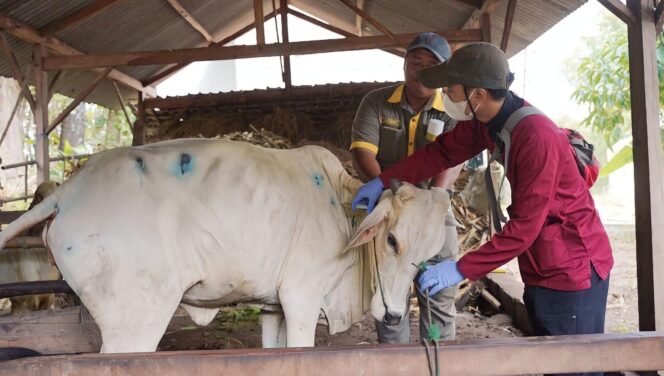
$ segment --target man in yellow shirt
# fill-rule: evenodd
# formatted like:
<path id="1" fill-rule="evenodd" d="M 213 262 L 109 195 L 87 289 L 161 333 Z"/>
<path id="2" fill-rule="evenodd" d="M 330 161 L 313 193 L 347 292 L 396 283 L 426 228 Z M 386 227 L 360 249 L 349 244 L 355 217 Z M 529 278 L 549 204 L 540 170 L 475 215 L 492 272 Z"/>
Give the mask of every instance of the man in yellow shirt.
<path id="1" fill-rule="evenodd" d="M 379 175 L 384 170 L 410 155 L 419 148 L 433 141 L 440 135 L 453 128 L 456 122 L 446 114 L 443 107 L 442 94 L 437 90 L 424 87 L 417 78 L 416 71 L 440 64 L 450 58 L 451 54 L 448 42 L 442 37 L 434 33 L 422 33 L 408 46 L 404 64 L 404 83 L 375 90 L 366 95 L 359 107 L 353 124 L 351 148 L 353 159 L 353 163 L 361 180 L 365 183 Z M 454 339 L 456 310 L 454 304 L 455 287 L 450 287 L 430 297 L 431 321 L 440 328 L 441 339 Z M 409 317 L 403 317 L 397 325 L 376 322 L 379 343 L 408 343 L 410 339 Z M 434 264 L 444 260 L 456 260 L 458 252 L 456 226 L 456 222 L 451 210 L 446 214 L 446 242 L 439 254 L 430 260 L 428 264 Z M 462 164 L 452 169 L 445 170 L 429 181 L 420 182 L 420 187 L 425 188 L 432 186 L 445 188 L 450 192 L 462 166 Z M 420 333 L 422 337 L 427 338 L 429 326 L 426 300 L 416 288 L 420 310 Z"/>

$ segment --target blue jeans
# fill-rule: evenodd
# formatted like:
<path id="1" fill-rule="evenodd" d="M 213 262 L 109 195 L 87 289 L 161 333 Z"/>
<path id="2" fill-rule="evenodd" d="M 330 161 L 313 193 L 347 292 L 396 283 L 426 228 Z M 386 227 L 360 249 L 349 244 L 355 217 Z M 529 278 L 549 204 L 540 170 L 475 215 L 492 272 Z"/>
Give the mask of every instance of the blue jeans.
<path id="1" fill-rule="evenodd" d="M 564 291 L 534 286 L 525 285 L 524 296 L 524 301 L 534 335 L 539 336 L 586 334 L 604 333 L 604 325 L 609 282 L 609 278 L 602 280 L 591 265 L 591 287 L 581 291 Z M 586 373 L 582 375 L 602 375 L 602 373 Z M 569 374 L 573 376 L 582 374 Z"/>

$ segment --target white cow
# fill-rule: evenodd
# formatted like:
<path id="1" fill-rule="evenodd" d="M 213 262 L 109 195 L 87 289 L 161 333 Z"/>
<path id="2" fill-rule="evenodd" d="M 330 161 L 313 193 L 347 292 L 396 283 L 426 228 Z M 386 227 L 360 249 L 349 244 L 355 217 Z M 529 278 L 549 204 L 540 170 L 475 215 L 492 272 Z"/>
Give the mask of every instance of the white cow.
<path id="1" fill-rule="evenodd" d="M 376 319 L 397 323 L 406 310 L 409 287 L 418 270 L 412 265 L 435 255 L 444 243 L 443 222 L 450 201 L 444 189 L 420 190 L 409 184 L 385 193 L 377 208 L 361 222 L 353 238 L 351 222 L 344 209 L 361 183 L 348 176 L 337 159 L 322 147 L 309 146 L 291 150 L 274 150 L 226 140 L 181 139 L 138 147 L 113 149 L 92 157 L 80 171 L 43 202 L 8 226 L 0 236 L 0 247 L 30 225 L 49 218 L 50 226 L 45 239 L 63 276 L 94 317 L 103 338 L 102 352 L 131 352 L 154 351 L 178 305 L 182 305 L 198 324 L 208 324 L 222 305 L 239 302 L 281 304 L 285 321 L 275 313 L 263 319 L 264 346 L 313 346 L 315 328 L 321 307 L 333 320 L 347 314 L 345 306 L 352 305 L 356 298 L 347 296 L 350 286 L 359 281 L 357 270 L 363 255 L 359 246 L 375 239 L 378 274 L 385 297 L 378 288 L 371 301 L 371 312 Z M 351 324 L 347 319 L 336 322 L 335 329 L 345 329 Z"/>

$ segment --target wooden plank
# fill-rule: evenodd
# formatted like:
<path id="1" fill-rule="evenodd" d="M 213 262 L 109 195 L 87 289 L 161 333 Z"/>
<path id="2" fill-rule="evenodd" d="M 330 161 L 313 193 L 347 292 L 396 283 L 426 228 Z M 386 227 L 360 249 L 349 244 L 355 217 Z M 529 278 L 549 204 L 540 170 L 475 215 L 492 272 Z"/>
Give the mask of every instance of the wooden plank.
<path id="1" fill-rule="evenodd" d="M 263 0 L 254 0 L 254 18 L 255 24 L 254 26 L 256 30 L 256 44 L 260 47 L 265 45 L 265 37 L 263 17 Z"/>
<path id="2" fill-rule="evenodd" d="M 481 27 L 482 33 L 482 40 L 485 42 L 491 43 L 491 14 L 489 13 L 483 13 L 480 20 Z"/>
<path id="3" fill-rule="evenodd" d="M 382 48 L 389 47 L 404 47 L 416 37 L 418 33 L 395 35 L 397 42 L 386 36 L 373 36 L 339 39 L 267 44 L 262 47 L 250 45 L 182 49 L 176 50 L 144 51 L 96 54 L 72 56 L 51 56 L 44 59 L 44 67 L 49 70 L 117 66 L 128 66 L 179 63 L 189 63 L 194 61 L 238 59 L 260 57 L 287 55 L 299 55 Z M 437 33 L 449 41 L 456 42 L 464 42 L 481 41 L 481 36 L 479 30 L 452 30 Z"/>
<path id="4" fill-rule="evenodd" d="M 60 19 L 53 21 L 39 29 L 39 33 L 43 35 L 51 35 L 80 23 L 100 13 L 104 10 L 118 1 L 119 0 L 98 0 Z"/>
<path id="5" fill-rule="evenodd" d="M 8 298 L 18 296 L 41 294 L 60 293 L 74 293 L 74 292 L 65 280 L 55 280 L 51 281 L 35 281 L 4 284 L 0 284 L 0 298 Z"/>
<path id="6" fill-rule="evenodd" d="M 479 28 L 480 26 L 482 15 L 484 13 L 492 13 L 496 8 L 500 0 L 484 0 L 480 8 L 474 10 L 465 22 L 461 29 L 470 29 Z"/>
<path id="7" fill-rule="evenodd" d="M 64 55 L 82 55 L 82 52 L 53 37 L 46 36 L 42 36 L 37 30 L 26 24 L 10 18 L 0 12 L 0 29 L 3 29 L 20 39 L 32 44 L 41 44 L 57 54 Z M 144 92 L 150 96 L 157 96 L 154 87 L 144 86 L 136 79 L 122 72 L 113 69 L 109 74 L 109 78 L 113 79 L 130 88 Z M 91 69 L 99 74 L 104 69 Z"/>
<path id="8" fill-rule="evenodd" d="M 483 1 L 484 0 L 456 0 L 457 2 L 470 6 L 474 8 L 480 9 L 482 7 Z"/>
<path id="9" fill-rule="evenodd" d="M 33 311 L 27 312 L 17 315 L 0 316 L 0 325 L 9 323 L 14 324 L 46 324 L 69 323 L 81 323 L 81 307 L 77 306 L 78 307 L 70 307 L 45 311 Z"/>
<path id="10" fill-rule="evenodd" d="M 113 86 L 119 103 L 121 107 L 129 128 L 131 131 L 132 127 L 132 124 L 129 116 L 127 112 L 125 103 L 122 97 L 122 95 L 116 82 L 112 81 Z"/>
<path id="11" fill-rule="evenodd" d="M 362 17 L 358 14 L 356 14 L 355 25 L 355 29 L 356 33 L 354 33 L 358 36 L 362 36 L 362 26 L 363 28 L 362 21 L 363 21 Z M 365 0 L 357 0 L 357 8 L 364 10 L 365 8 Z"/>
<path id="12" fill-rule="evenodd" d="M 635 209 L 637 260 L 637 270 L 639 327 L 641 331 L 654 330 L 664 330 L 664 231 L 660 230 L 664 219 L 664 162 L 662 161 L 659 114 L 659 96 L 656 53 L 655 49 L 656 43 L 654 11 L 650 0 L 627 0 L 627 6 L 637 21 L 628 28 L 629 59 L 630 65 L 630 84 L 635 192 Z"/>
<path id="13" fill-rule="evenodd" d="M 359 36 L 345 30 L 324 22 L 320 20 L 290 8 L 289 7 L 288 12 L 292 15 L 325 29 L 331 31 L 348 38 L 354 38 Z M 399 57 L 404 57 L 404 52 L 396 48 L 384 48 L 380 50 L 390 53 Z"/>
<path id="14" fill-rule="evenodd" d="M 509 0 L 509 1 L 506 13 L 505 18 L 503 33 L 500 47 L 502 51 L 506 53 L 512 25 L 517 3 L 517 0 Z"/>
<path id="15" fill-rule="evenodd" d="M 183 64 L 175 64 L 170 66 L 155 74 L 151 77 L 143 81 L 143 86 L 150 86 L 156 84 L 169 77 L 181 69 L 189 65 L 191 63 L 185 63 Z M 214 45 L 223 46 L 228 43 L 236 39 L 247 32 L 253 29 L 256 23 L 252 22 L 244 27 L 225 38 L 214 44 Z M 264 16 L 264 23 L 270 19 L 275 16 L 275 12 L 270 12 L 268 15 Z"/>
<path id="16" fill-rule="evenodd" d="M 37 166 L 37 184 L 50 179 L 49 164 L 49 154 L 48 133 L 46 132 L 48 125 L 48 104 L 49 100 L 48 93 L 48 82 L 47 73 L 43 68 L 43 59 L 46 55 L 46 47 L 43 45 L 35 45 L 34 50 L 34 57 L 35 65 L 34 72 L 35 94 L 35 106 L 34 117 L 36 125 L 36 131 L 35 135 L 36 139 L 36 153 L 35 158 Z"/>
<path id="17" fill-rule="evenodd" d="M 213 43 L 214 41 L 212 37 L 206 29 L 192 15 L 180 4 L 178 0 L 166 0 L 185 20 L 188 23 L 197 31 L 201 34 L 208 43 Z"/>
<path id="18" fill-rule="evenodd" d="M 420 344 L 393 344 L 389 345 L 373 345 L 305 348 L 177 351 L 124 354 L 92 354 L 25 358 L 1 363 L 4 375 L 23 375 L 28 374 L 51 375 L 130 374 L 180 375 L 184 374 L 265 375 L 305 375 L 336 376 L 347 372 L 369 376 L 403 375 L 428 375 L 427 353 Z M 663 333 L 630 333 L 575 336 L 485 339 L 464 341 L 442 341 L 438 353 L 442 371 L 447 375 L 499 375 L 586 372 L 595 371 L 650 370 L 664 369 L 664 359 L 662 352 L 664 337 Z"/>
<path id="19" fill-rule="evenodd" d="M 280 0 L 280 9 L 282 32 L 282 43 L 289 43 L 288 22 L 288 0 Z M 284 66 L 284 70 L 282 73 L 286 89 L 289 91 L 292 85 L 291 72 L 290 55 L 283 55 Z"/>
<path id="20" fill-rule="evenodd" d="M 361 17 L 378 30 L 388 37 L 394 41 L 398 41 L 397 40 L 396 36 L 391 32 L 383 25 L 378 21 L 371 16 L 365 11 L 359 8 L 350 0 L 339 0 Z"/>
<path id="21" fill-rule="evenodd" d="M 71 101 L 67 107 L 50 123 L 48 128 L 46 131 L 47 136 L 52 131 L 85 99 L 111 71 L 111 68 L 107 68 L 97 76 L 97 77 L 89 86 L 79 93 L 75 99 Z"/>
<path id="22" fill-rule="evenodd" d="M 5 347 L 21 347 L 35 350 L 45 355 L 54 354 L 65 354 L 98 352 L 101 348 L 101 336 L 98 327 L 94 322 L 78 323 L 33 323 L 29 324 L 17 323 L 3 323 L 0 327 L 0 348 Z M 47 313 L 49 311 L 41 311 Z"/>
<path id="23" fill-rule="evenodd" d="M 619 0 L 598 0 L 604 7 L 628 25 L 634 24 L 637 20 L 633 13 L 624 3 Z"/>
<path id="24" fill-rule="evenodd" d="M 28 102 L 33 113 L 35 109 L 35 100 L 30 91 L 28 90 L 27 85 L 24 84 L 27 79 L 21 72 L 18 62 L 13 52 L 4 32 L 0 33 L 0 41 L 1 47 L 4 51 L 15 79 L 18 83 L 21 88 L 21 92 L 24 96 Z"/>
<path id="25" fill-rule="evenodd" d="M 0 224 L 7 224 L 12 222 L 18 218 L 20 216 L 26 212 L 24 211 L 0 211 Z"/>

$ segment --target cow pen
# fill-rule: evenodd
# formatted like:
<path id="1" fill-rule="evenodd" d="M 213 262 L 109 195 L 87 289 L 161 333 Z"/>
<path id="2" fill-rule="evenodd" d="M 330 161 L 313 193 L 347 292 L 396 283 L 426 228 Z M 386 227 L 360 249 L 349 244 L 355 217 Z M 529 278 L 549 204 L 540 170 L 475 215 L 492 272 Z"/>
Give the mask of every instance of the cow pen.
<path id="1" fill-rule="evenodd" d="M 306 130 L 285 128 L 273 108 L 305 114 L 317 141 L 347 149 L 351 117 L 363 94 L 386 83 L 341 84 L 300 87 L 292 85 L 290 56 L 377 48 L 402 57 L 405 45 L 420 31 L 430 31 L 432 25 L 455 46 L 482 40 L 497 44 L 511 57 L 586 1 L 466 0 L 412 1 L 396 12 L 390 2 L 366 0 L 255 0 L 231 1 L 151 0 L 143 2 L 116 0 L 85 0 L 64 5 L 55 1 L 28 0 L 15 8 L 0 0 L 0 74 L 15 78 L 22 88 L 16 106 L 25 99 L 33 112 L 37 129 L 35 161 L 1 168 L 27 168 L 35 164 L 39 183 L 49 178 L 49 164 L 64 159 L 48 157 L 48 136 L 84 99 L 110 108 L 123 108 L 131 101 L 137 120 L 131 126 L 134 146 L 185 135 L 180 123 L 190 124 L 189 134 L 209 128 L 209 118 L 230 118 L 226 132 L 239 131 L 262 118 L 277 133 L 302 135 Z M 437 353 L 443 375 L 492 375 L 603 371 L 608 372 L 633 371 L 653 376 L 664 368 L 664 232 L 656 230 L 664 223 L 664 171 L 659 125 L 655 39 L 664 22 L 664 0 L 597 0 L 628 26 L 635 194 L 639 332 L 580 336 L 499 338 L 442 342 Z M 1 362 L 0 375 L 165 374 L 202 373 L 274 375 L 345 374 L 382 375 L 427 373 L 427 353 L 422 345 L 368 345 L 306 348 L 161 351 L 153 353 L 97 354 L 102 344 L 98 327 L 84 306 L 78 306 L 0 318 L 0 347 L 21 347 L 38 351 L 44 355 Z M 156 98 L 154 86 L 194 61 L 241 59 L 279 55 L 282 60 L 283 89 Z M 484 300 L 512 317 L 519 329 L 529 330 L 520 293 L 521 283 L 494 272 L 483 281 Z M 294 16 L 339 34 L 343 39 L 289 42 L 287 16 Z M 65 281 L 40 281 L 0 285 L 0 298 L 43 293 L 73 293 Z M 48 102 L 55 91 L 76 98 L 54 120 L 48 118 Z M 264 28 L 279 17 L 283 26 L 277 43 L 266 43 Z M 8 246 L 21 249 L 44 246 L 40 237 L 18 237 Z M 226 46 L 253 28 L 257 33 L 255 46 Z M 440 23 L 430 15 L 432 6 L 448 9 L 450 19 Z M 22 212 L 0 211 L 0 225 L 14 221 Z M 185 328 L 191 321 L 175 316 L 168 328 Z M 158 32 L 146 39 L 140 28 L 147 24 Z M 13 113 L 7 124 L 0 124 L 5 132 L 12 123 Z M 109 29 L 124 35 L 111 39 Z M 24 198 L 28 199 L 27 181 Z"/>

